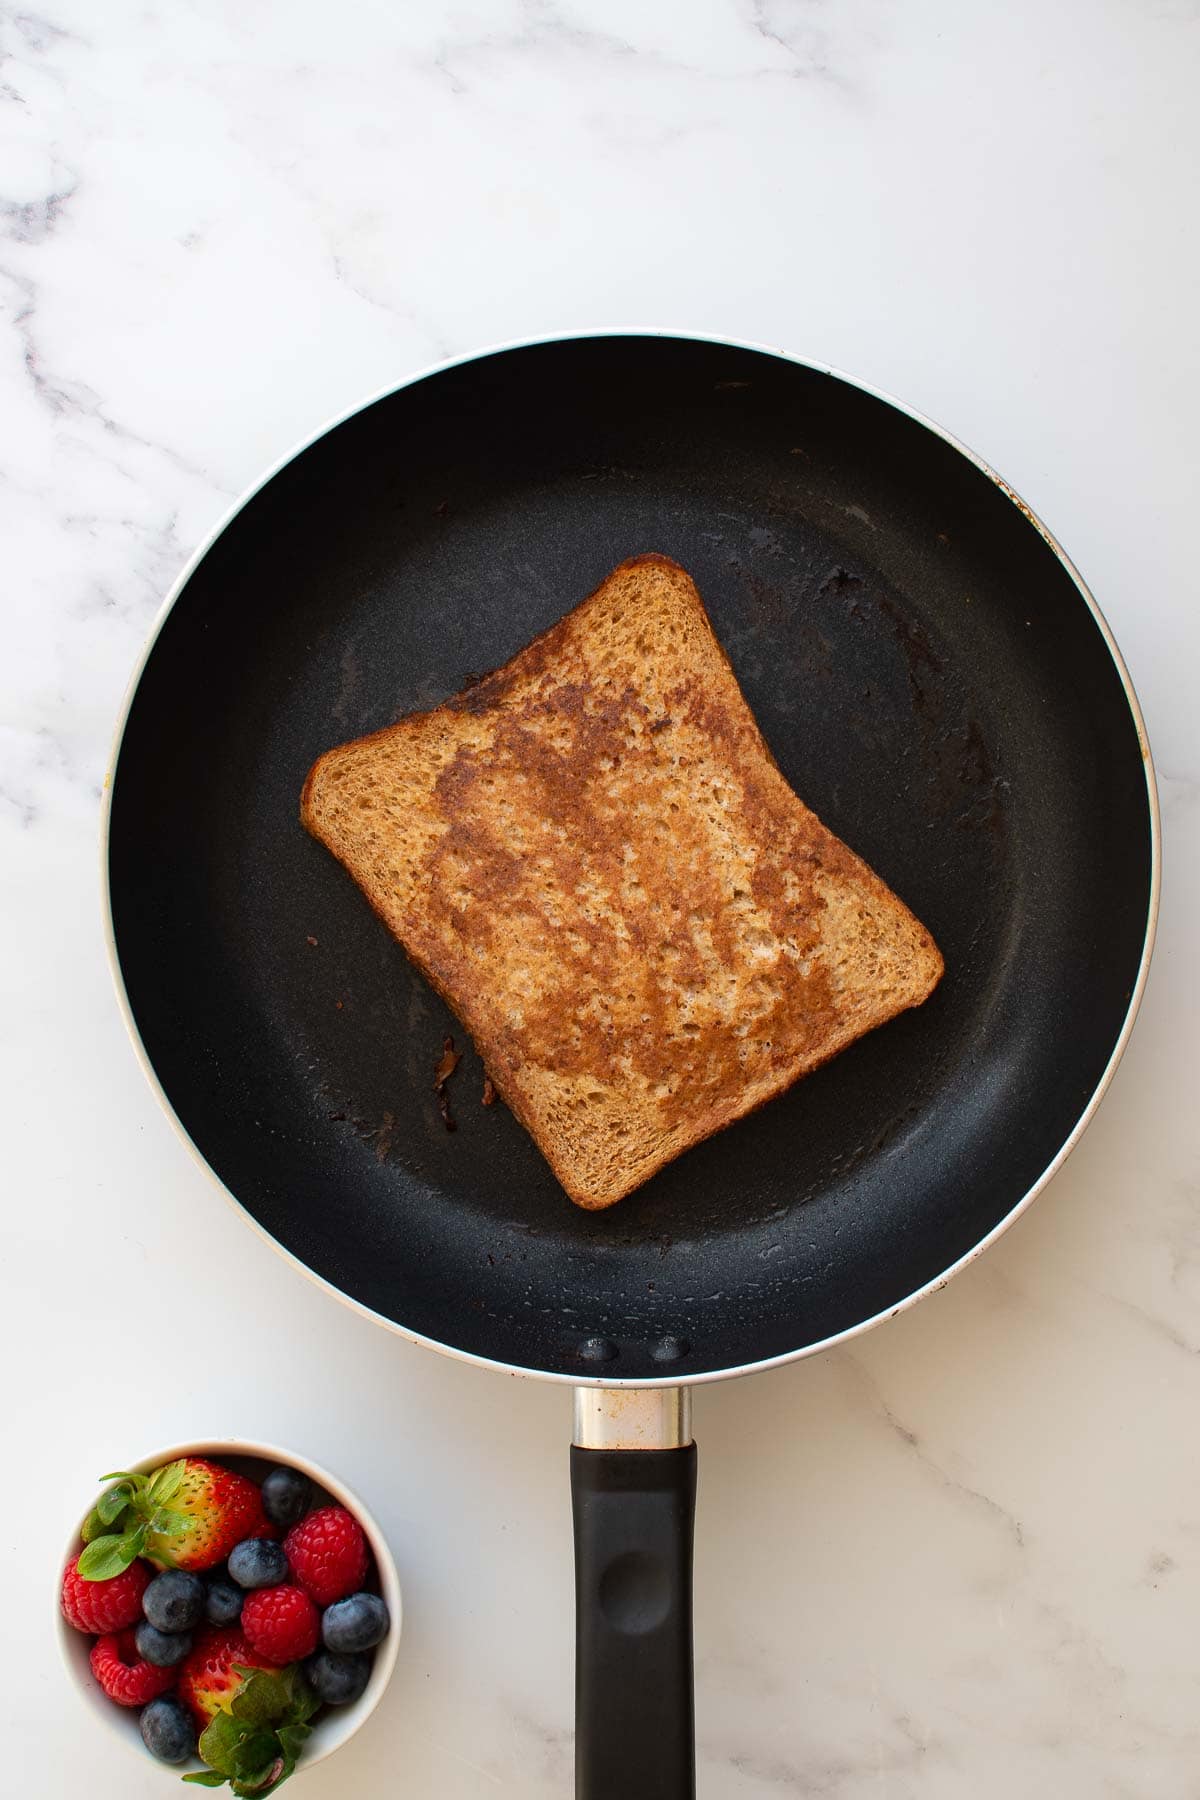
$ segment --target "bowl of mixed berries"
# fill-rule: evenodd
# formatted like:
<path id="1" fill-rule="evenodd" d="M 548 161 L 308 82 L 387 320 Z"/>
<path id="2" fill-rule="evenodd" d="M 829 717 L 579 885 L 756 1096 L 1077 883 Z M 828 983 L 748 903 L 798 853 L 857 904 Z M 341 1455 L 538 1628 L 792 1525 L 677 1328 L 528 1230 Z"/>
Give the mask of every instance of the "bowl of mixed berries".
<path id="1" fill-rule="evenodd" d="M 236 1796 L 262 1796 L 340 1747 L 374 1710 L 393 1671 L 402 1619 L 396 1566 L 380 1530 L 358 1499 L 326 1471 L 297 1454 L 240 1440 L 179 1445 L 111 1474 L 73 1538 L 59 1581 L 60 1643 L 78 1690 L 92 1712 L 117 1728 L 133 1747 L 205 1787 L 228 1785 Z"/>

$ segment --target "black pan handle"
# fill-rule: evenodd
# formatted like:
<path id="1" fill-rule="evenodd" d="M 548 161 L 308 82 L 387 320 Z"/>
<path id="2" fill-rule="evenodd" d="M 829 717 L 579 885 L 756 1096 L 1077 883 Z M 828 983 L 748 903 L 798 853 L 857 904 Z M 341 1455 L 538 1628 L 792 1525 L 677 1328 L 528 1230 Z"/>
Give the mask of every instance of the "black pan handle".
<path id="1" fill-rule="evenodd" d="M 695 1767 L 692 1614 L 692 1560 L 697 1458 L 690 1431 L 686 1390 L 577 1390 L 575 1440 L 571 1453 L 576 1585 L 576 1800 L 695 1800 Z"/>

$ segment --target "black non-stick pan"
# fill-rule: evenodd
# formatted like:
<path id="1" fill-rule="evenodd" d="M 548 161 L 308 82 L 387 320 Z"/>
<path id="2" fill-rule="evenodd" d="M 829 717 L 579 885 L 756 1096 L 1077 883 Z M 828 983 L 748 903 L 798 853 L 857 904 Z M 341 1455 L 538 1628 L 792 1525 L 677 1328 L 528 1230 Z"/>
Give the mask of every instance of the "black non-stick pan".
<path id="1" fill-rule="evenodd" d="M 578 1792 L 592 1800 L 692 1792 L 689 1560 L 694 1459 L 685 1403 L 688 1384 L 801 1356 L 886 1317 L 938 1284 L 1000 1231 L 1044 1184 L 1091 1114 L 1124 1044 L 1144 979 L 1158 888 L 1153 776 L 1136 703 L 1111 638 L 1078 576 L 1035 518 L 992 472 L 921 419 L 832 373 L 749 348 L 680 337 L 613 335 L 534 343 L 444 367 L 358 409 L 273 472 L 234 513 L 181 578 L 138 675 L 119 745 L 109 820 L 108 871 L 118 980 L 148 1068 L 184 1133 L 253 1222 L 320 1281 L 403 1335 L 480 1363 L 577 1384 L 574 1462 L 578 1585 Z M 482 1069 L 469 1049 L 449 1088 L 457 1130 L 445 1129 L 432 1072 L 452 1020 L 337 864 L 299 827 L 297 805 L 307 768 L 325 748 L 439 701 L 517 651 L 634 552 L 672 555 L 692 573 L 770 747 L 797 791 L 928 923 L 945 955 L 946 977 L 930 1002 L 877 1031 L 753 1117 L 687 1154 L 610 1212 L 574 1208 L 513 1116 L 481 1103 Z"/>

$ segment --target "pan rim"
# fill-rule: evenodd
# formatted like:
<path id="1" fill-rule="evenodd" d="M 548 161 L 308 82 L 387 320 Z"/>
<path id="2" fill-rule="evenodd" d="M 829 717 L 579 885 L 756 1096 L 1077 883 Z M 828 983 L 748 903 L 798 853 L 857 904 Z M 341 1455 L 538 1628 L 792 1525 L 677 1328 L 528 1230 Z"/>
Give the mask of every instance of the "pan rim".
<path id="1" fill-rule="evenodd" d="M 565 330 L 502 341 L 431 363 L 403 379 L 373 391 L 302 437 L 243 490 L 192 552 L 169 588 L 132 671 L 116 721 L 102 793 L 99 845 L 103 933 L 107 958 L 121 1017 L 150 1089 L 186 1149 L 232 1207 L 265 1243 L 311 1282 L 365 1318 L 413 1344 L 476 1367 L 573 1388 L 638 1389 L 693 1387 L 782 1367 L 845 1344 L 906 1311 L 940 1290 L 984 1253 L 1020 1218 L 1066 1162 L 1098 1109 L 1126 1049 L 1143 998 L 1156 935 L 1161 891 L 1161 821 L 1156 773 L 1143 714 L 1126 663 L 1098 603 L 1074 562 L 1034 509 L 981 455 L 932 418 L 885 390 L 822 361 L 767 344 L 704 331 L 642 326 L 618 326 Z M 764 355 L 829 377 L 883 403 L 933 434 L 970 462 L 1008 498 L 1054 554 L 1090 612 L 1120 680 L 1141 750 L 1150 824 L 1150 878 L 1142 955 L 1120 1030 L 1107 1063 L 1074 1126 L 1042 1173 L 991 1231 L 943 1271 L 890 1306 L 826 1338 L 768 1358 L 687 1375 L 637 1378 L 556 1371 L 489 1358 L 414 1330 L 368 1306 L 314 1270 L 265 1229 L 205 1159 L 171 1103 L 142 1040 L 121 969 L 114 924 L 110 858 L 112 804 L 124 736 L 145 668 L 166 622 L 200 564 L 242 511 L 288 465 L 332 430 L 377 403 L 444 372 L 515 351 L 552 344 L 623 338 L 649 338 L 709 344 Z"/>

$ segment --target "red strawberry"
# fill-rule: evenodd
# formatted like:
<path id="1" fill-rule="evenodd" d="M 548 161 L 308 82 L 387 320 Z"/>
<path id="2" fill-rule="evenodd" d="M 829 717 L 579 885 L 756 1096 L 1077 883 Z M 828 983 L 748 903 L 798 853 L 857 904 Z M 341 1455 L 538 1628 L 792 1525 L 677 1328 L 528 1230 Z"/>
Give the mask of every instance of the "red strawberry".
<path id="1" fill-rule="evenodd" d="M 341 1507 L 329 1506 L 312 1512 L 289 1531 L 284 1542 L 285 1553 L 298 1583 L 320 1607 L 327 1606 L 362 1587 L 367 1569 L 367 1547 L 362 1529 L 350 1513 Z"/>
<path id="2" fill-rule="evenodd" d="M 187 1458 L 181 1485 L 168 1502 L 171 1511 L 183 1514 L 187 1522 L 184 1532 L 167 1535 L 148 1530 L 145 1554 L 159 1567 L 173 1567 L 193 1571 L 208 1569 L 225 1560 L 230 1550 L 244 1538 L 277 1535 L 263 1512 L 259 1488 L 247 1478 L 204 1459 Z"/>
<path id="3" fill-rule="evenodd" d="M 146 1474 L 126 1472 L 102 1478 L 116 1484 L 111 1492 L 125 1498 L 124 1533 L 92 1539 L 82 1557 L 84 1577 L 108 1576 L 136 1555 L 144 1555 L 155 1567 L 202 1571 L 220 1564 L 235 1545 L 247 1537 L 277 1537 L 276 1528 L 266 1519 L 258 1487 L 247 1478 L 206 1459 L 189 1456 Z"/>
<path id="4" fill-rule="evenodd" d="M 246 1678 L 236 1672 L 234 1665 L 278 1672 L 276 1666 L 254 1650 L 239 1629 L 212 1627 L 198 1633 L 192 1650 L 179 1667 L 178 1697 L 190 1709 L 201 1731 L 219 1711 L 229 1711 Z"/>
<path id="5" fill-rule="evenodd" d="M 143 1563 L 136 1561 L 109 1580 L 87 1581 L 77 1574 L 79 1558 L 77 1554 L 70 1560 L 64 1573 L 61 1591 L 61 1605 L 64 1616 L 75 1629 L 94 1634 L 112 1633 L 134 1624 L 141 1616 L 142 1596 L 151 1576 Z"/>
<path id="6" fill-rule="evenodd" d="M 312 1600 L 300 1587 L 281 1585 L 255 1591 L 246 1598 L 241 1615 L 241 1626 L 251 1647 L 275 1663 L 284 1665 L 304 1659 L 316 1649 L 320 1636 L 320 1615 Z"/>
<path id="7" fill-rule="evenodd" d="M 131 1708 L 140 1707 L 164 1693 L 175 1684 L 176 1669 L 153 1666 L 139 1657 L 131 1629 L 100 1636 L 92 1649 L 89 1660 L 93 1674 L 107 1696 L 121 1706 Z"/>

